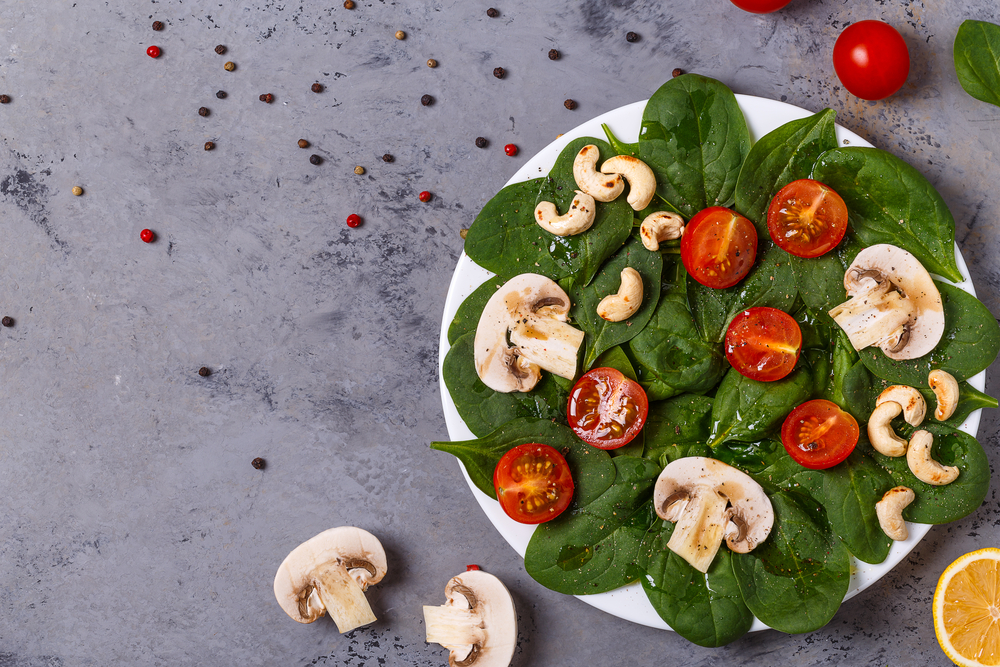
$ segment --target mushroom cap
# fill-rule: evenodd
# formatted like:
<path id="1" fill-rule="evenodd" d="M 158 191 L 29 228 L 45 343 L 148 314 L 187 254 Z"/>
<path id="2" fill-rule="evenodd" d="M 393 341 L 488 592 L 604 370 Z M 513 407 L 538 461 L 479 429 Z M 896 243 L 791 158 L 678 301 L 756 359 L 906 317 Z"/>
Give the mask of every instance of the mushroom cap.
<path id="1" fill-rule="evenodd" d="M 507 667 L 511 662 L 517 639 L 517 617 L 512 597 L 503 583 L 495 576 L 480 570 L 470 570 L 454 577 L 447 584 L 445 590 L 447 604 L 470 609 L 481 618 L 485 636 L 483 644 L 476 649 L 477 657 L 470 662 L 471 655 L 453 663 L 451 656 L 448 663 L 484 667 Z"/>
<path id="2" fill-rule="evenodd" d="M 345 526 L 326 530 L 296 547 L 284 560 L 279 567 L 274 580 L 274 593 L 283 610 L 293 619 L 302 623 L 309 623 L 319 618 L 303 615 L 300 603 L 308 597 L 313 587 L 313 573 L 327 565 L 342 565 L 363 590 L 381 581 L 387 570 L 386 556 L 382 545 L 374 535 L 360 528 Z"/>
<path id="3" fill-rule="evenodd" d="M 897 289 L 915 305 L 915 313 L 907 325 L 908 339 L 902 347 L 893 351 L 891 342 L 880 345 L 887 356 L 896 360 L 914 359 L 931 352 L 940 340 L 944 331 L 944 319 L 942 299 L 933 279 L 917 258 L 904 249 L 888 244 L 876 244 L 861 251 L 845 273 L 844 284 L 849 295 L 853 297 L 864 290 L 864 286 L 872 281 L 879 281 L 878 275 L 888 279 Z"/>

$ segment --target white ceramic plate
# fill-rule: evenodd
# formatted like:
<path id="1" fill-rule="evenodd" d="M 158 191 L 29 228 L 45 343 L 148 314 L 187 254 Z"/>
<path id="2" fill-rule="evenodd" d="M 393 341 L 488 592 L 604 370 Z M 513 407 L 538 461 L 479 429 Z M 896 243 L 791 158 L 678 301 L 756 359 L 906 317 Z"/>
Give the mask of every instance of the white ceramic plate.
<path id="1" fill-rule="evenodd" d="M 611 111 L 593 119 L 564 134 L 526 162 L 506 184 L 528 180 L 548 173 L 562 150 L 571 140 L 584 136 L 604 138 L 601 123 L 607 124 L 621 141 L 630 142 L 637 140 L 646 101 L 641 101 Z M 493 274 L 475 264 L 463 253 L 459 260 L 451 282 L 444 309 L 440 338 L 439 359 L 439 378 L 447 429 L 452 440 L 467 440 L 476 438 L 459 415 L 444 383 L 440 368 L 448 349 L 447 331 L 459 306 L 468 295 Z M 654 610 L 638 582 L 607 593 L 577 597 L 590 605 L 626 620 L 661 629 L 670 629 Z M 752 96 L 735 95 L 747 121 L 753 141 L 789 121 L 809 116 L 812 112 L 785 103 Z M 872 565 L 852 559 L 852 576 L 846 599 L 851 598 L 886 574 L 910 552 L 932 526 L 922 524 L 908 524 L 909 540 L 894 543 L 886 560 L 882 564 Z M 471 491 L 490 521 L 522 558 L 535 527 L 515 522 L 504 513 L 497 502 L 474 487 L 463 466 L 459 464 Z M 867 146 L 872 145 L 849 130 L 837 125 L 837 138 L 840 145 Z M 975 294 L 964 259 L 956 245 L 956 261 L 965 280 L 957 285 L 971 294 Z M 961 430 L 976 436 L 982 411 L 977 410 L 961 425 Z M 985 370 L 968 381 L 982 392 L 985 386 Z M 755 619 L 751 631 L 767 629 L 766 625 Z"/>

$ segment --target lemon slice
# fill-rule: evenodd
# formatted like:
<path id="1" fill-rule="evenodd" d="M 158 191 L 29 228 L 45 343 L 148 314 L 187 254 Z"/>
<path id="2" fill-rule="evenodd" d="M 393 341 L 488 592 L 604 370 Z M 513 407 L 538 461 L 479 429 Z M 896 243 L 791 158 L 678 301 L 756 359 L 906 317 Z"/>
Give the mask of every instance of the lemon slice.
<path id="1" fill-rule="evenodd" d="M 951 660 L 962 667 L 1000 666 L 1000 548 L 985 548 L 963 555 L 948 566 L 939 579 L 933 600 L 933 614 L 935 631 L 941 647 Z"/>

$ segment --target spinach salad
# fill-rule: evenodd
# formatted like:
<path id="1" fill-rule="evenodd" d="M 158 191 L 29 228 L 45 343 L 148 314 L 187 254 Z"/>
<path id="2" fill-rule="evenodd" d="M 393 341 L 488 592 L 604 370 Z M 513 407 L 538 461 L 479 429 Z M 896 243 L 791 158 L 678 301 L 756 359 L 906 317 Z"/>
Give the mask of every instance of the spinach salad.
<path id="1" fill-rule="evenodd" d="M 880 528 L 874 505 L 892 486 L 913 488 L 917 499 L 903 511 L 907 521 L 937 525 L 960 519 L 981 506 L 991 479 L 987 456 L 975 438 L 957 429 L 973 410 L 998 404 L 966 381 L 990 365 L 1000 349 L 1000 326 L 980 300 L 940 280 L 946 331 L 934 351 L 917 359 L 895 362 L 876 347 L 857 352 L 827 312 L 845 300 L 844 272 L 861 249 L 888 242 L 912 253 L 929 271 L 953 282 L 963 279 L 955 260 L 955 222 L 936 189 L 914 168 L 881 149 L 838 146 L 832 109 L 786 123 L 753 143 L 735 96 L 722 82 L 687 73 L 664 84 L 647 102 L 637 143 L 623 143 L 605 127 L 608 141 L 590 137 L 569 142 L 548 175 L 505 187 L 485 205 L 468 231 L 464 250 L 474 262 L 495 274 L 463 301 L 448 330 L 449 351 L 443 362 L 443 378 L 459 414 L 477 439 L 463 442 L 434 442 L 431 447 L 459 457 L 476 487 L 494 499 L 493 470 L 506 451 L 526 443 L 548 444 L 563 453 L 573 474 L 575 493 L 568 511 L 536 529 L 526 549 L 525 567 L 530 576 L 553 591 L 576 595 L 604 593 L 638 580 L 656 612 L 677 633 L 701 646 L 722 646 L 748 632 L 755 617 L 774 629 L 790 633 L 812 632 L 832 619 L 848 591 L 852 556 L 865 564 L 885 561 L 892 542 Z M 529 271 L 554 279 L 571 298 L 570 322 L 586 334 L 578 355 L 583 370 L 612 367 L 643 385 L 649 400 L 648 421 L 637 439 L 609 452 L 585 444 L 566 424 L 567 399 L 574 382 L 546 372 L 532 392 L 497 393 L 480 382 L 473 359 L 473 342 L 481 311 L 494 292 L 509 278 Z M 768 494 L 776 516 L 769 538 L 747 554 L 721 549 L 705 575 L 665 548 L 675 525 L 658 517 L 652 504 L 653 484 L 667 463 L 688 456 L 710 456 L 748 473 Z M 687 219 L 708 206 L 730 207 L 756 224 L 759 242 L 755 267 L 734 287 L 713 290 L 690 278 L 680 260 L 676 240 L 649 252 L 639 242 L 638 223 L 653 210 L 675 211 Z M 921 426 L 934 434 L 933 458 L 962 472 L 949 486 L 931 486 L 916 479 L 903 459 L 884 457 L 867 443 L 864 426 L 881 391 L 895 382 L 916 387 L 932 401 L 927 372 L 940 367 L 960 381 L 959 408 L 949 420 Z M 656 196 L 646 211 L 634 212 L 622 198 L 598 204 L 593 227 L 578 236 L 556 237 L 541 229 L 531 215 L 538 201 L 549 201 L 565 211 L 576 191 L 572 160 L 587 143 L 598 146 L 602 160 L 617 155 L 637 156 L 656 173 Z M 764 220 L 770 198 L 791 180 L 813 177 L 843 196 L 849 211 L 849 232 L 833 251 L 811 260 L 792 256 L 771 243 Z M 764 305 L 789 313 L 802 329 L 803 349 L 793 373 L 775 382 L 752 381 L 728 365 L 722 343 L 728 324 L 740 311 Z M 777 434 L 790 410 L 814 397 L 833 401 L 861 423 L 862 438 L 845 462 L 824 470 L 807 469 L 789 458 Z M 593 314 L 597 301 L 617 289 L 619 273 L 627 266 L 639 271 L 646 289 L 642 307 L 625 322 L 608 322 Z M 898 417 L 892 426 L 906 438 L 914 429 Z"/>

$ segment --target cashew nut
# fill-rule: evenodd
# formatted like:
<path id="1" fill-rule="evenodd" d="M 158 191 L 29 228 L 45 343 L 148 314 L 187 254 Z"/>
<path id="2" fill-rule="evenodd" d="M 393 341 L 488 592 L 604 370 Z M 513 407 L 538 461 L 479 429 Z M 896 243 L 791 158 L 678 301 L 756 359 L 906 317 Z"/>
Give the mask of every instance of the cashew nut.
<path id="1" fill-rule="evenodd" d="M 920 481 L 937 486 L 947 485 L 954 481 L 959 475 L 959 468 L 952 466 L 944 466 L 931 458 L 931 448 L 933 441 L 933 435 L 927 431 L 921 430 L 915 432 L 911 437 L 907 454 L 907 462 L 911 471 Z"/>
<path id="2" fill-rule="evenodd" d="M 937 406 L 934 415 L 937 420 L 942 421 L 949 419 L 956 411 L 959 400 L 960 389 L 957 380 L 950 374 L 945 371 L 938 369 L 930 372 L 928 379 L 929 386 L 934 391 L 937 401 Z"/>
<path id="3" fill-rule="evenodd" d="M 640 160 L 632 156 L 620 155 L 606 160 L 601 167 L 601 171 L 606 174 L 620 174 L 629 182 L 630 190 L 627 201 L 634 210 L 638 211 L 647 207 L 655 194 L 656 186 L 655 176 L 651 168 Z"/>
<path id="4" fill-rule="evenodd" d="M 908 531 L 902 515 L 903 510 L 915 500 L 915 494 L 912 489 L 902 486 L 897 486 L 886 492 L 881 500 L 876 503 L 876 512 L 881 528 L 887 536 L 896 541 L 905 541 L 908 537 Z"/>
<path id="5" fill-rule="evenodd" d="M 621 271 L 621 283 L 617 294 L 608 295 L 602 299 L 597 308 L 598 315 L 604 319 L 613 322 L 619 322 L 627 319 L 635 314 L 641 305 L 643 297 L 643 287 L 641 275 L 634 268 L 627 267 Z"/>
<path id="6" fill-rule="evenodd" d="M 573 199 L 568 212 L 560 216 L 556 207 L 552 202 L 544 201 L 537 205 L 534 212 L 535 218 L 539 225 L 547 231 L 558 236 L 570 236 L 582 233 L 591 227 L 594 221 L 596 212 L 596 205 L 593 197 L 577 189 L 577 196 Z"/>
<path id="7" fill-rule="evenodd" d="M 920 425 L 926 416 L 926 402 L 922 395 L 917 389 L 904 385 L 893 385 L 882 391 L 876 400 L 876 407 L 892 400 L 900 405 L 906 422 L 915 427 Z"/>
<path id="8" fill-rule="evenodd" d="M 904 455 L 907 451 L 907 442 L 896 435 L 891 426 L 891 420 L 902 412 L 902 406 L 894 401 L 888 401 L 876 407 L 869 419 L 867 426 L 868 435 L 872 445 L 879 453 L 891 457 L 898 457 Z"/>
<path id="9" fill-rule="evenodd" d="M 604 202 L 610 202 L 617 198 L 624 190 L 624 182 L 620 174 L 609 175 L 598 172 L 596 168 L 596 164 L 599 158 L 599 148 L 591 144 L 583 147 L 574 159 L 573 168 L 574 179 L 581 190 L 590 195 L 597 201 Z"/>
<path id="10" fill-rule="evenodd" d="M 640 228 L 640 234 L 643 245 L 650 251 L 658 251 L 660 242 L 668 240 L 675 240 L 682 236 L 684 229 L 684 222 L 682 217 L 674 212 L 659 211 L 650 214 L 642 222 Z"/>

